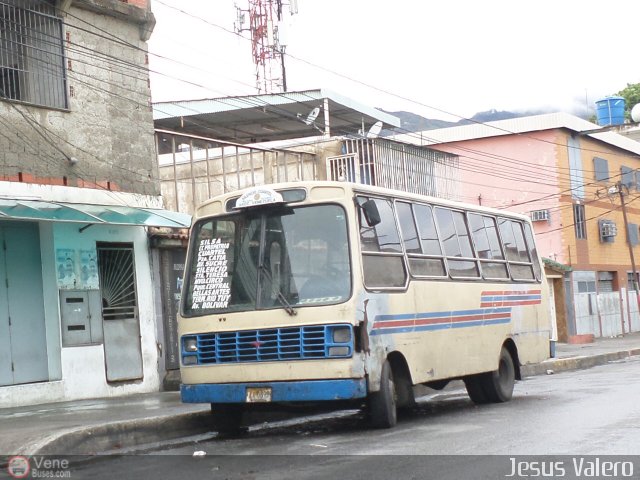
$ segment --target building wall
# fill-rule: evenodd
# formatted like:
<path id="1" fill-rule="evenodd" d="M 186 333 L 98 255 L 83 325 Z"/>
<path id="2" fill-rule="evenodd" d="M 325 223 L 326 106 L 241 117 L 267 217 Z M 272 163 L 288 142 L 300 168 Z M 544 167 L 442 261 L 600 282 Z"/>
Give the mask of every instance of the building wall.
<path id="1" fill-rule="evenodd" d="M 638 331 L 638 310 L 637 299 L 627 282 L 627 275 L 632 269 L 619 194 L 609 195 L 607 190 L 621 180 L 621 166 L 640 171 L 640 160 L 633 153 L 589 137 L 576 134 L 568 129 L 556 129 L 546 131 L 496 137 L 436 145 L 431 147 L 460 155 L 463 201 L 512 210 L 527 214 L 533 210 L 548 209 L 551 215 L 549 222 L 534 222 L 537 246 L 542 256 L 571 267 L 572 271 L 563 291 L 559 288 L 556 292 L 560 298 L 566 297 L 571 309 L 558 308 L 559 333 L 562 339 L 575 334 L 593 333 L 596 337 Z M 625 194 L 628 218 L 640 238 L 640 190 L 634 185 Z M 612 242 L 601 242 L 598 219 L 614 221 L 619 232 Z M 574 207 L 577 203 L 584 206 L 586 239 L 576 239 Z M 597 181 L 595 177 L 594 157 L 607 160 L 609 179 Z M 633 247 L 636 270 L 640 271 L 640 244 Z M 579 283 L 589 276 L 593 286 L 580 285 L 593 291 L 579 291 Z M 600 279 L 600 271 L 605 277 L 611 272 L 613 281 L 609 283 Z M 571 173 L 571 164 L 578 170 Z M 555 306 L 563 306 L 559 300 Z M 614 293 L 606 292 L 611 287 Z M 636 182 L 640 179 L 636 171 Z"/>
<path id="2" fill-rule="evenodd" d="M 322 162 L 308 147 L 297 150 L 261 150 L 244 147 L 238 148 L 228 145 L 223 148 L 219 147 L 211 148 L 196 148 L 192 151 L 185 151 L 158 155 L 158 161 L 160 165 L 161 189 L 166 208 L 176 211 L 192 214 L 197 205 L 217 195 L 253 186 L 289 181 L 326 179 L 326 170 Z"/>
<path id="3" fill-rule="evenodd" d="M 631 263 L 619 194 L 609 194 L 607 190 L 621 180 L 621 167 L 624 166 L 635 170 L 640 168 L 640 160 L 630 152 L 625 151 L 586 137 L 580 137 L 580 141 L 584 188 L 584 198 L 569 195 L 570 184 L 566 178 L 561 179 L 560 190 L 564 193 L 560 198 L 563 215 L 563 224 L 568 227 L 562 230 L 565 245 L 564 262 L 577 270 L 614 271 L 618 272 L 617 287 L 624 287 L 626 283 L 626 272 L 631 270 Z M 624 192 L 629 224 L 635 224 L 637 233 L 640 223 L 640 208 L 639 197 L 640 193 L 635 186 Z M 573 205 L 578 200 L 584 205 L 586 221 L 586 239 L 577 239 L 574 224 Z M 610 220 L 616 223 L 618 233 L 612 242 L 601 242 L 598 220 Z M 607 160 L 610 179 L 600 181 L 595 180 L 594 157 Z M 640 260 L 640 245 L 633 248 L 635 258 Z M 560 157 L 560 168 L 568 168 L 565 157 Z"/>
<path id="4" fill-rule="evenodd" d="M 80 233 L 79 229 L 83 224 L 67 223 L 40 222 L 40 239 L 42 263 L 44 312 L 44 325 L 46 337 L 49 377 L 49 382 L 25 384 L 0 387 L 0 408 L 65 400 L 115 396 L 156 391 L 160 388 L 158 368 L 158 349 L 156 343 L 156 291 L 154 287 L 159 281 L 152 271 L 148 237 L 145 228 L 136 226 L 94 225 Z M 57 277 L 56 262 L 56 250 L 65 249 L 76 251 L 96 249 L 96 242 L 132 243 L 134 250 L 136 285 L 143 373 L 142 378 L 132 381 L 109 383 L 106 378 L 104 341 L 91 345 L 63 346 L 61 332 L 60 288 Z"/>
<path id="5" fill-rule="evenodd" d="M 558 182 L 561 174 L 556 162 L 557 144 L 562 141 L 554 130 L 523 135 L 509 135 L 434 145 L 431 148 L 459 155 L 460 175 L 460 200 L 465 202 L 527 214 L 534 210 L 549 209 L 551 214 L 550 221 L 534 222 L 537 246 L 541 256 L 562 262 L 563 249 L 562 238 L 558 231 L 563 224 L 563 217 L 558 207 L 557 198 L 559 191 Z"/>
<path id="6" fill-rule="evenodd" d="M 68 101 L 68 109 L 54 109 L 28 105 L 16 102 L 0 102 L 0 115 L 3 119 L 4 134 L 0 137 L 0 179 L 17 182 L 102 188 L 154 195 L 159 194 L 158 168 L 155 156 L 148 70 L 147 44 L 140 34 L 144 23 L 150 14 L 145 11 L 127 21 L 121 12 L 114 16 L 122 3 L 113 0 L 99 2 L 87 1 L 71 2 L 64 19 L 63 32 Z M 109 35 L 123 40 L 119 42 L 110 40 Z M 126 5 L 135 13 L 139 8 Z M 122 41 L 133 44 L 133 47 L 122 45 Z"/>

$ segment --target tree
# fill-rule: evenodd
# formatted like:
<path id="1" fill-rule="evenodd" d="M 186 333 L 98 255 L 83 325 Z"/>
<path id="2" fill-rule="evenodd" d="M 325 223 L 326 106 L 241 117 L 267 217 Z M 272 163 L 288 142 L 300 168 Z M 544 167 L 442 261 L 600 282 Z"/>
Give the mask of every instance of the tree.
<path id="1" fill-rule="evenodd" d="M 630 120 L 630 114 L 631 110 L 636 104 L 640 103 L 640 83 L 630 84 L 628 83 L 624 89 L 616 94 L 624 98 L 625 98 L 625 118 Z"/>

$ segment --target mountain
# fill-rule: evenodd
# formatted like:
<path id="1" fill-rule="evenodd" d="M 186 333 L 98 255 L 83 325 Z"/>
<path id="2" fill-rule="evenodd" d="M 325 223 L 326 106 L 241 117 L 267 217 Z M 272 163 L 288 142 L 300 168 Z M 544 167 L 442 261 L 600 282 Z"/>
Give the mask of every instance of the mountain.
<path id="1" fill-rule="evenodd" d="M 494 109 L 477 113 L 468 119 L 462 119 L 456 122 L 451 122 L 442 120 L 426 118 L 414 113 L 405 111 L 396 111 L 394 112 L 386 111 L 384 112 L 397 117 L 401 119 L 401 127 L 396 130 L 387 129 L 382 132 L 382 136 L 400 133 L 406 133 L 465 125 L 473 123 L 483 123 L 548 113 L 552 113 L 552 110 L 544 110 L 517 112 L 500 111 Z"/>

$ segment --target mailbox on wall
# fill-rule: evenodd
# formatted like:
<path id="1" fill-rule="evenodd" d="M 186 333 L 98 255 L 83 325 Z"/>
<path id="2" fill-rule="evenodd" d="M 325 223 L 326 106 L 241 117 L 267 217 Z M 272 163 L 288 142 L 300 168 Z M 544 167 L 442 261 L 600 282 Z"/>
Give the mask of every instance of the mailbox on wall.
<path id="1" fill-rule="evenodd" d="M 60 297 L 62 332 L 62 343 L 63 347 L 95 344 L 103 343 L 102 311 L 102 304 L 99 290 L 60 290 Z"/>

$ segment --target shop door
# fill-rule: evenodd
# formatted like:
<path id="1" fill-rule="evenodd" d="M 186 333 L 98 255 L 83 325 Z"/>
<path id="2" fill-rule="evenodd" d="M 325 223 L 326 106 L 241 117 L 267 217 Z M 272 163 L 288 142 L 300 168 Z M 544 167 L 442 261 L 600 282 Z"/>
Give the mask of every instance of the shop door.
<path id="1" fill-rule="evenodd" d="M 0 385 L 22 384 L 48 380 L 48 360 L 47 355 L 39 233 L 37 225 L 28 223 L 7 223 L 0 226 Z"/>
<path id="2" fill-rule="evenodd" d="M 177 314 L 179 309 L 181 290 L 184 274 L 184 267 L 186 256 L 186 249 L 163 249 L 160 254 L 161 264 L 161 278 L 162 286 L 161 295 L 163 307 L 163 323 L 165 351 L 165 366 L 166 370 L 175 370 L 179 369 L 179 363 L 180 355 L 178 342 L 177 323 Z"/>
<path id="3" fill-rule="evenodd" d="M 97 244 L 103 323 L 105 362 L 107 381 L 114 382 L 140 379 L 143 375 L 139 319 L 137 303 L 136 281 L 133 248 L 131 244 Z"/>

